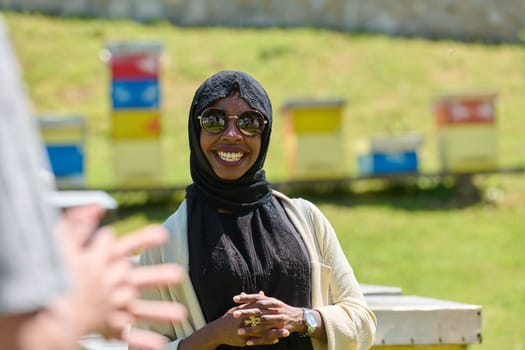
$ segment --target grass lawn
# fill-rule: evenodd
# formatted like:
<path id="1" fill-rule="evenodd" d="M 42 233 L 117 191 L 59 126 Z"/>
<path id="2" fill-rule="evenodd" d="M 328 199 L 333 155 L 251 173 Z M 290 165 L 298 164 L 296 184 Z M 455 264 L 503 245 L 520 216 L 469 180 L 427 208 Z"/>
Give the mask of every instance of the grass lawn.
<path id="1" fill-rule="evenodd" d="M 498 92 L 497 119 L 500 165 L 504 167 L 524 166 L 525 162 L 525 126 L 523 115 L 525 108 L 525 51 L 522 45 L 495 45 L 399 38 L 374 35 L 340 33 L 309 28 L 277 29 L 180 28 L 163 22 L 145 25 L 132 22 L 91 19 L 63 19 L 27 14 L 5 13 L 6 19 L 36 113 L 55 112 L 79 114 L 88 117 L 88 183 L 93 186 L 109 186 L 113 181 L 109 159 L 109 74 L 99 55 L 107 41 L 139 38 L 161 40 L 165 46 L 162 78 L 166 179 L 170 184 L 183 185 L 189 182 L 188 155 L 186 127 L 189 104 L 196 88 L 208 76 L 220 69 L 239 69 L 252 73 L 267 89 L 274 104 L 274 126 L 266 170 L 270 181 L 287 180 L 281 107 L 287 99 L 300 97 L 341 98 L 346 100 L 343 129 L 348 157 L 344 161 L 350 174 L 355 172 L 353 150 L 355 140 L 373 135 L 415 131 L 424 134 L 425 142 L 421 151 L 421 170 L 431 172 L 439 169 L 432 104 L 438 95 L 453 91 L 491 90 Z M 479 200 L 466 202 L 447 186 L 434 186 L 427 189 L 401 188 L 373 192 L 364 184 L 342 193 L 300 194 L 316 203 L 331 221 L 361 282 L 399 286 L 405 293 L 483 305 L 483 344 L 471 347 L 480 350 L 498 349 L 525 350 L 525 222 L 525 183 L 523 174 L 477 176 L 475 180 L 480 192 Z M 150 222 L 161 222 L 178 206 L 178 198 L 166 203 L 123 207 L 116 228 L 120 233 Z"/>

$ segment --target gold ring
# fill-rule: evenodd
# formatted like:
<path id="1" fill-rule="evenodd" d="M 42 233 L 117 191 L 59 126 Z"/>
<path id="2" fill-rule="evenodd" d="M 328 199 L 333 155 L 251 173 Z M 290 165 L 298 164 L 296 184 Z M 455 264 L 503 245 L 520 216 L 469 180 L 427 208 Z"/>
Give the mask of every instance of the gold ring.
<path id="1" fill-rule="evenodd" d="M 261 318 L 257 317 L 252 315 L 252 316 L 249 317 L 249 319 L 244 320 L 244 323 L 246 326 L 251 325 L 249 326 L 254 327 L 261 323 Z"/>

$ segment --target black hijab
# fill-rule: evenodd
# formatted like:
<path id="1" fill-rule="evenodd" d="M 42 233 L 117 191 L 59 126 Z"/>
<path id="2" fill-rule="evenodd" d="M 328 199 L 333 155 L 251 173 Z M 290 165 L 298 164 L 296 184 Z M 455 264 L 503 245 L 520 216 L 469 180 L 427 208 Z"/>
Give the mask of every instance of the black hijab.
<path id="1" fill-rule="evenodd" d="M 190 165 L 193 182 L 187 189 L 188 244 L 191 279 L 207 322 L 214 320 L 234 305 L 232 297 L 240 292 L 255 293 L 262 290 L 291 305 L 310 307 L 310 266 L 307 252 L 299 234 L 287 216 L 282 206 L 274 196 L 265 176 L 263 166 L 268 148 L 272 125 L 272 107 L 267 93 L 257 81 L 245 73 L 236 71 L 222 71 L 208 78 L 196 91 L 189 114 Z M 206 108 L 218 100 L 229 96 L 232 91 L 238 91 L 240 96 L 253 108 L 263 113 L 268 122 L 261 136 L 261 149 L 256 162 L 243 176 L 235 180 L 223 180 L 216 175 L 200 147 L 200 126 L 197 116 Z M 309 341 L 291 338 L 270 348 L 284 348 L 285 344 L 294 349 L 312 349 Z M 227 209 L 229 214 L 220 214 L 216 209 Z M 230 348 L 222 346 L 221 350 Z"/>
<path id="2" fill-rule="evenodd" d="M 236 212 L 254 209 L 269 201 L 272 196 L 270 187 L 266 179 L 263 167 L 269 145 L 272 123 L 272 106 L 268 95 L 262 86 L 253 78 L 245 73 L 237 71 L 221 71 L 210 77 L 197 89 L 192 102 L 189 117 L 190 168 L 193 184 L 188 187 L 187 191 L 188 197 L 197 196 L 204 196 L 210 205 L 215 208 L 220 208 Z M 200 125 L 197 116 L 215 101 L 229 96 L 232 91 L 238 89 L 240 95 L 251 107 L 263 113 L 268 122 L 261 136 L 261 147 L 259 156 L 253 166 L 240 178 L 236 180 L 223 180 L 216 175 L 206 158 L 200 147 Z"/>

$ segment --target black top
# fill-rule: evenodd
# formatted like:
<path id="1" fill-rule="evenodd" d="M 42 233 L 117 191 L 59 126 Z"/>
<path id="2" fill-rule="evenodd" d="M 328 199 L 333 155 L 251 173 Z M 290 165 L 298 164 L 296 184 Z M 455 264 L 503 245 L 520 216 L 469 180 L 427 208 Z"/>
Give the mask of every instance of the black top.
<path id="1" fill-rule="evenodd" d="M 228 214 L 219 214 L 218 224 L 223 228 L 211 232 L 221 232 L 198 238 L 189 236 L 190 268 L 191 279 L 207 322 L 214 320 L 225 314 L 227 310 L 236 305 L 231 298 L 241 292 L 252 293 L 263 291 L 267 295 L 278 299 L 292 306 L 311 307 L 310 265 L 306 248 L 301 237 L 288 219 L 284 210 L 275 197 L 271 202 L 273 217 L 246 217 L 246 215 Z M 295 333 L 286 338 L 282 338 L 276 345 L 256 346 L 249 347 L 253 349 L 312 349 L 310 338 L 300 336 Z M 260 225 L 264 222 L 269 223 L 278 220 L 282 226 L 283 218 L 289 229 L 277 233 L 269 229 L 271 225 Z M 236 348 L 222 344 L 218 349 L 222 350 Z M 259 230 L 261 226 L 266 229 Z"/>

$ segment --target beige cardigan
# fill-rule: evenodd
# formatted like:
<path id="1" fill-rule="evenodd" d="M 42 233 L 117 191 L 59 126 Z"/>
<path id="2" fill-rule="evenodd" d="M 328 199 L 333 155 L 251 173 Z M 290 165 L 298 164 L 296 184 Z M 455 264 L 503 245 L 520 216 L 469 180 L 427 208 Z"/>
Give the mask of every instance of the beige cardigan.
<path id="1" fill-rule="evenodd" d="M 328 340 L 324 343 L 312 337 L 312 343 L 315 350 L 363 350 L 371 347 L 376 327 L 376 317 L 368 307 L 352 270 L 341 248 L 333 228 L 325 217 L 315 205 L 303 199 L 291 199 L 274 190 L 274 196 L 283 204 L 287 214 L 304 239 L 311 260 L 312 306 L 321 313 Z M 189 277 L 189 260 L 187 236 L 187 210 L 185 200 L 175 213 L 170 216 L 164 224 L 170 235 L 169 241 L 162 247 L 145 252 L 140 258 L 140 263 L 146 265 L 164 263 L 176 263 L 182 266 L 187 272 L 185 281 L 179 286 L 167 288 L 159 288 L 148 293 L 143 297 L 150 299 L 176 301 L 185 305 L 188 310 L 188 319 L 180 324 L 151 324 L 143 326 L 175 340 L 168 343 L 166 349 L 177 349 L 179 341 L 206 324 L 202 311 Z"/>

